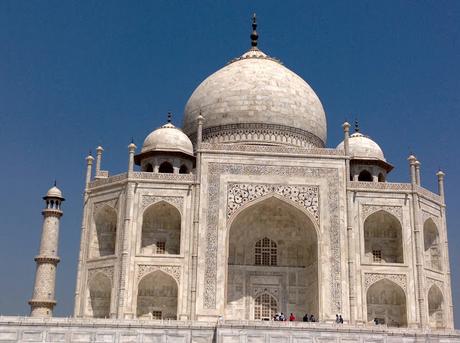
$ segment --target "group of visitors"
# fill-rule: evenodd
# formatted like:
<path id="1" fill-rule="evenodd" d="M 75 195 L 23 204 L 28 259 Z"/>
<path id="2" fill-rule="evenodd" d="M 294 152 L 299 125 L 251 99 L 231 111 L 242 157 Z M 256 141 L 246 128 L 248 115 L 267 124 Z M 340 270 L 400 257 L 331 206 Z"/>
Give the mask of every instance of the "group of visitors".
<path id="1" fill-rule="evenodd" d="M 303 322 L 317 322 L 317 320 L 313 314 L 308 315 L 308 313 L 306 313 L 303 318 Z"/>
<path id="2" fill-rule="evenodd" d="M 289 321 L 296 321 L 296 318 L 294 314 L 292 313 L 291 312 L 289 318 L 287 318 L 284 314 L 283 312 L 279 312 L 277 313 L 276 313 L 273 319 L 275 321 L 287 321 L 289 319 Z"/>
<path id="3" fill-rule="evenodd" d="M 343 321 L 342 315 L 336 314 L 336 321 L 334 321 L 338 324 L 342 324 L 344 323 L 344 319 Z"/>

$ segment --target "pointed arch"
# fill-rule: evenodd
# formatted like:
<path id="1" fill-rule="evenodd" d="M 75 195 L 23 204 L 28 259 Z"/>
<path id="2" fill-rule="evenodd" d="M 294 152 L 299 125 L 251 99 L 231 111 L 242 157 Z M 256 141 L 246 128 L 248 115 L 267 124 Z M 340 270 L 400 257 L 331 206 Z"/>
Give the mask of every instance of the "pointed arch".
<path id="1" fill-rule="evenodd" d="M 105 274 L 101 272 L 96 273 L 88 283 L 88 316 L 94 318 L 109 318 L 110 316 L 111 293 L 112 287 L 112 283 L 109 277 Z"/>
<path id="2" fill-rule="evenodd" d="M 189 171 L 186 165 L 184 164 L 183 163 L 180 167 L 179 172 L 179 174 L 188 174 L 189 172 Z"/>
<path id="3" fill-rule="evenodd" d="M 319 281 L 318 253 L 319 247 L 317 229 L 307 210 L 282 197 L 271 194 L 249 202 L 233 213 L 228 222 L 227 256 L 226 317 L 230 319 L 252 319 L 256 318 L 253 306 L 260 290 L 270 290 L 269 294 L 279 294 L 279 299 L 286 299 L 281 303 L 277 303 L 277 309 L 286 313 L 293 313 L 300 318 L 304 316 L 305 312 L 319 314 Z M 258 253 L 262 262 L 265 254 L 266 263 L 258 263 Z M 257 277 L 252 275 L 261 275 Z"/>
<path id="4" fill-rule="evenodd" d="M 170 162 L 166 161 L 165 161 L 160 164 L 158 172 L 161 173 L 174 173 L 174 169 L 172 164 Z"/>
<path id="5" fill-rule="evenodd" d="M 388 326 L 397 327 L 407 327 L 407 319 L 406 296 L 404 290 L 397 284 L 385 278 L 384 278 L 371 285 L 367 290 L 366 298 L 367 304 L 367 322 L 372 323 L 377 322 Z"/>
<path id="6" fill-rule="evenodd" d="M 155 254 L 180 254 L 181 226 L 181 215 L 178 209 L 174 206 L 165 201 L 160 201 L 151 205 L 144 210 L 143 216 L 141 238 L 141 253 L 150 255 Z"/>
<path id="7" fill-rule="evenodd" d="M 115 209 L 107 205 L 105 205 L 95 213 L 94 219 L 95 227 L 93 231 L 90 252 L 90 257 L 94 258 L 112 255 L 115 254 L 117 226 L 117 213 Z"/>
<path id="8" fill-rule="evenodd" d="M 425 263 L 428 268 L 430 268 L 441 271 L 442 269 L 441 247 L 440 240 L 439 232 L 437 226 L 432 218 L 428 218 L 424 223 L 424 227 L 423 231 L 424 235 L 424 249 Z"/>
<path id="9" fill-rule="evenodd" d="M 404 263 L 402 239 L 402 226 L 398 218 L 384 210 L 380 210 L 373 213 L 366 218 L 364 222 L 364 239 L 365 257 L 368 263 Z"/>
<path id="10" fill-rule="evenodd" d="M 177 319 L 178 307 L 178 283 L 172 276 L 160 270 L 156 270 L 148 274 L 141 279 L 138 285 L 136 308 L 136 317 L 143 319 Z"/>
<path id="11" fill-rule="evenodd" d="M 439 329 L 440 328 L 445 328 L 444 309 L 444 298 L 442 293 L 439 287 L 435 283 L 429 288 L 427 299 L 428 299 L 428 303 L 429 323 L 430 327 Z"/>
<path id="12" fill-rule="evenodd" d="M 372 182 L 373 180 L 372 174 L 368 171 L 367 170 L 363 170 L 359 173 L 358 177 L 358 181 Z"/>

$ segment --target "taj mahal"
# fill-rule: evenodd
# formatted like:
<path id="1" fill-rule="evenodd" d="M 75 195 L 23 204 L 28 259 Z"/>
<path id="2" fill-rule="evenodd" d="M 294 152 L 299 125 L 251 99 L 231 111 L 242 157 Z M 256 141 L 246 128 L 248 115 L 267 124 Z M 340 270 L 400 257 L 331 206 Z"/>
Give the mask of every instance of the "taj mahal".
<path id="1" fill-rule="evenodd" d="M 65 211 L 63 192 L 54 185 L 45 196 L 43 231 L 38 256 L 35 283 L 30 300 L 31 318 L 0 319 L 0 339 L 9 333 L 12 341 L 65 342 L 352 342 L 460 342 L 460 333 L 454 330 L 443 171 L 437 173 L 438 188 L 435 193 L 423 187 L 420 175 L 421 164 L 415 155 L 408 156 L 407 167 L 410 183 L 387 182 L 387 177 L 394 167 L 366 130 L 345 122 L 331 124 L 343 128 L 343 140 L 326 147 L 327 122 L 322 103 L 310 85 L 276 59 L 261 51 L 254 15 L 249 50 L 206 78 L 192 93 L 185 107 L 181 126 L 169 115 L 162 126 L 153 130 L 138 148 L 133 142 L 127 148 L 127 171 L 115 176 L 103 168 L 103 147 L 97 147 L 95 156 L 87 157 L 74 313 L 72 318 L 53 318 L 60 218 Z M 295 315 L 296 321 L 283 323 L 272 321 L 277 312 Z M 306 313 L 315 315 L 317 323 L 303 323 L 302 318 Z M 335 324 L 336 314 L 343 315 L 344 325 Z"/>

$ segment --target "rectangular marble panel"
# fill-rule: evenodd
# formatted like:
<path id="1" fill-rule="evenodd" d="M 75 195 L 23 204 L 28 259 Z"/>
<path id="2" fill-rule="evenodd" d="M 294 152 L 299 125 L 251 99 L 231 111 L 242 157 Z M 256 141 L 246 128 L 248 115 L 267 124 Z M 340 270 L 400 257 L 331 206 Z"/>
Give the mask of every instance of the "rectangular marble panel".
<path id="1" fill-rule="evenodd" d="M 233 335 L 222 335 L 221 338 L 221 342 L 224 343 L 239 343 L 240 341 L 240 340 L 239 336 Z"/>
<path id="2" fill-rule="evenodd" d="M 122 343 L 137 343 L 138 341 L 138 336 L 139 335 L 135 334 L 123 333 L 125 334 L 121 334 L 120 337 L 119 342 Z"/>
<path id="3" fill-rule="evenodd" d="M 22 341 L 25 342 L 42 342 L 43 332 L 41 331 L 24 331 L 22 334 Z"/>
<path id="4" fill-rule="evenodd" d="M 187 336 L 175 335 L 167 335 L 166 338 L 166 343 L 186 343 L 187 341 Z"/>
<path id="5" fill-rule="evenodd" d="M 66 333 L 62 332 L 48 332 L 46 336 L 46 342 L 65 342 L 66 338 Z"/>
<path id="6" fill-rule="evenodd" d="M 15 331 L 2 331 L 4 332 L 0 332 L 0 341 L 16 341 L 17 339 L 17 332 Z"/>
<path id="7" fill-rule="evenodd" d="M 92 340 L 93 333 L 86 332 L 79 333 L 81 332 L 73 332 L 71 335 L 71 342 L 91 342 Z"/>
<path id="8" fill-rule="evenodd" d="M 289 343 L 289 339 L 288 332 L 287 334 L 282 336 L 280 335 L 269 335 L 268 343 Z"/>
<path id="9" fill-rule="evenodd" d="M 212 343 L 213 341 L 213 336 L 211 335 L 194 335 L 193 337 L 192 335 L 191 342 L 194 343 Z"/>
<path id="10" fill-rule="evenodd" d="M 265 336 L 263 335 L 248 335 L 246 341 L 248 343 L 264 343 L 265 341 Z"/>
<path id="11" fill-rule="evenodd" d="M 298 337 L 294 336 L 293 338 L 292 336 L 292 342 L 295 343 L 313 343 L 313 339 L 308 337 Z"/>
<path id="12" fill-rule="evenodd" d="M 99 333 L 101 334 L 96 334 L 96 343 L 107 343 L 105 342 L 111 343 L 115 341 L 115 334 L 111 333 Z"/>
<path id="13" fill-rule="evenodd" d="M 142 343 L 163 343 L 164 341 L 165 340 L 163 335 L 161 334 L 144 334 L 142 337 Z"/>

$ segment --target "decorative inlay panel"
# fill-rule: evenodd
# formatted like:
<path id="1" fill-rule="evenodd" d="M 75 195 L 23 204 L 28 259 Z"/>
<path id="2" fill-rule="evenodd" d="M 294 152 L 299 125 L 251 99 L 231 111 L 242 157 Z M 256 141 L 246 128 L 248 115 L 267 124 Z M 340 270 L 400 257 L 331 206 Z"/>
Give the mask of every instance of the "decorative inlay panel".
<path id="1" fill-rule="evenodd" d="M 93 208 L 93 213 L 97 213 L 99 210 L 105 206 L 108 206 L 116 210 L 117 210 L 118 199 L 116 198 L 108 200 L 107 200 L 94 203 Z"/>
<path id="2" fill-rule="evenodd" d="M 105 274 L 111 281 L 112 283 L 113 279 L 114 270 L 113 266 L 107 266 L 109 267 L 104 267 L 88 269 L 88 278 L 87 276 L 88 281 L 92 279 L 96 274 L 101 273 Z"/>
<path id="3" fill-rule="evenodd" d="M 146 275 L 154 271 L 159 270 L 160 270 L 166 273 L 171 276 L 176 280 L 178 284 L 180 284 L 181 274 L 181 267 L 179 266 L 163 265 L 138 265 L 137 279 L 137 283 L 138 282 Z"/>
<path id="4" fill-rule="evenodd" d="M 398 206 L 374 205 L 364 204 L 362 206 L 362 218 L 364 222 L 368 216 L 372 214 L 381 210 L 385 211 L 393 215 L 397 218 L 398 218 L 402 225 L 402 206 Z"/>
<path id="5" fill-rule="evenodd" d="M 276 194 L 281 196 L 296 203 L 307 210 L 310 213 L 317 223 L 319 223 L 319 186 L 297 185 L 265 184 L 254 184 L 232 183 L 228 185 L 227 200 L 227 217 L 229 217 L 246 203 L 269 194 Z"/>
<path id="6" fill-rule="evenodd" d="M 208 178 L 207 183 L 208 203 L 206 237 L 204 288 L 204 309 L 216 309 L 217 273 L 217 252 L 225 247 L 218 247 L 219 208 L 225 204 L 219 204 L 220 194 L 220 181 L 221 175 L 259 175 L 293 177 L 320 178 L 328 182 L 327 199 L 329 219 L 327 235 L 330 243 L 330 248 L 329 252 L 331 264 L 330 273 L 330 308 L 332 312 L 341 312 L 341 269 L 340 264 L 341 258 L 339 222 L 339 193 L 340 187 L 345 187 L 337 169 L 333 168 L 317 168 L 294 166 L 276 166 L 236 164 L 214 163 L 208 163 Z"/>
<path id="7" fill-rule="evenodd" d="M 141 210 L 142 210 L 148 206 L 161 201 L 164 201 L 174 206 L 182 213 L 183 203 L 184 200 L 183 197 L 175 196 L 170 196 L 148 195 L 144 195 L 142 196 L 141 205 Z"/>
<path id="8" fill-rule="evenodd" d="M 406 292 L 407 290 L 407 278 L 405 274 L 392 274 L 372 273 L 365 273 L 364 278 L 364 283 L 366 291 L 372 285 L 376 282 L 385 279 L 395 282 L 398 285 Z"/>

